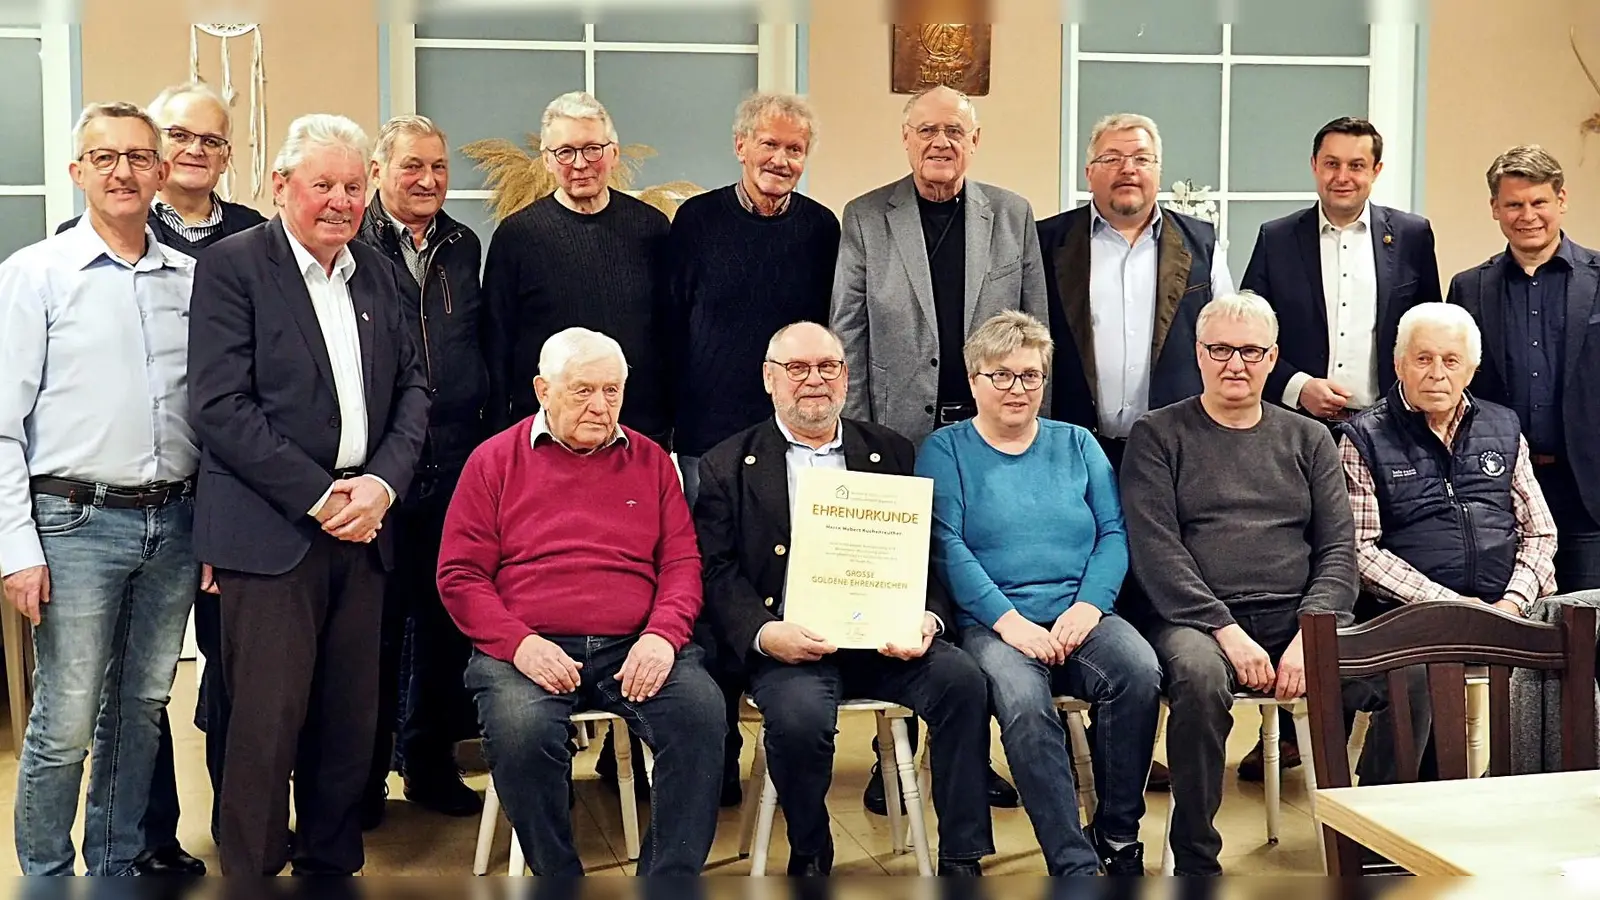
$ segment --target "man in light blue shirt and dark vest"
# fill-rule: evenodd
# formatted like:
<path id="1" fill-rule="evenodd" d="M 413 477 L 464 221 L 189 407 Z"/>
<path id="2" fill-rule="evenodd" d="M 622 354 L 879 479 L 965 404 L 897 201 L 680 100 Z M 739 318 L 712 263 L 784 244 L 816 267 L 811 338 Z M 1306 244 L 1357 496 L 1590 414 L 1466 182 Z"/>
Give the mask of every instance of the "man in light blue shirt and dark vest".
<path id="1" fill-rule="evenodd" d="M 88 106 L 76 124 L 71 175 L 86 197 L 88 212 L 74 228 L 17 252 L 0 266 L 0 565 L 6 599 L 32 621 L 36 656 L 34 704 L 23 743 L 15 817 L 15 842 L 23 874 L 73 874 L 75 850 L 71 839 L 86 753 L 94 751 L 84 830 L 84 863 L 89 874 L 127 875 L 145 845 L 142 825 L 158 743 L 158 722 L 170 691 L 197 580 L 206 581 L 191 549 L 192 493 L 199 452 L 187 418 L 187 329 L 194 260 L 159 243 L 147 223 L 151 203 L 169 173 L 157 125 L 131 103 Z"/>

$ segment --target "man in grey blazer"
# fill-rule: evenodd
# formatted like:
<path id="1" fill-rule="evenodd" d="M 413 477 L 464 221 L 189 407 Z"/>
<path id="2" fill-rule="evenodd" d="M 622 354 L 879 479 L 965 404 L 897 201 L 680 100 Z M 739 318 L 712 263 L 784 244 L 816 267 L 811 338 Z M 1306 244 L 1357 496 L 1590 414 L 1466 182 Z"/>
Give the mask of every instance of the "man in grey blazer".
<path id="1" fill-rule="evenodd" d="M 969 331 L 1001 311 L 1019 309 L 1047 322 L 1048 300 L 1036 226 L 1030 204 L 1016 193 L 965 179 L 980 138 L 977 111 L 968 96 L 942 85 L 913 96 L 905 108 L 902 135 L 911 175 L 854 199 L 845 208 L 832 296 L 831 325 L 842 341 L 850 378 L 844 417 L 885 425 L 918 444 L 935 429 L 976 415 L 961 352 Z M 1016 790 L 991 769 L 986 790 L 991 806 L 1014 809 L 1020 802 Z M 881 774 L 875 765 L 863 798 L 869 812 L 886 813 Z"/>
<path id="2" fill-rule="evenodd" d="M 911 175 L 860 196 L 846 205 L 832 297 L 831 326 L 842 337 L 852 380 L 844 416 L 885 425 L 918 443 L 935 428 L 969 418 L 975 413 L 960 351 L 971 329 L 1001 311 L 1019 309 L 1045 322 L 1049 317 L 1047 290 L 1033 213 L 1027 200 L 1012 192 L 966 179 L 966 170 L 979 146 L 978 113 L 968 97 L 942 85 L 914 96 L 906 106 L 902 133 Z"/>

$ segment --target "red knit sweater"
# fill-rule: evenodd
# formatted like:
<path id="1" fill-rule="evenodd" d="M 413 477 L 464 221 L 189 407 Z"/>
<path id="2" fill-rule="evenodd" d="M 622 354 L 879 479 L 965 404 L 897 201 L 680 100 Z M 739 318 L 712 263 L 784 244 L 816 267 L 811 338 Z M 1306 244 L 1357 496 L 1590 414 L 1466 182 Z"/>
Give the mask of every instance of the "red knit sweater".
<path id="1" fill-rule="evenodd" d="M 668 453 L 642 435 L 626 429 L 628 439 L 589 455 L 577 455 L 554 441 L 543 440 L 537 449 L 530 447 L 531 416 L 481 445 L 468 460 L 447 512 L 438 567 L 438 585 L 443 604 L 462 631 L 482 652 L 510 662 L 525 636 L 619 636 L 654 632 L 679 649 L 688 641 L 702 604 L 701 563 L 690 513 Z"/>

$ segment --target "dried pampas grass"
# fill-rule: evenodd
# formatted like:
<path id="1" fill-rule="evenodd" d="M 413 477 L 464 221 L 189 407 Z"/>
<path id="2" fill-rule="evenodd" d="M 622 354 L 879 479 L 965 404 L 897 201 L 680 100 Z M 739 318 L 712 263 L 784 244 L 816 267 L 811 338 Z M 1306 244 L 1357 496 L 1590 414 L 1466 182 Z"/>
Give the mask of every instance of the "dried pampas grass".
<path id="1" fill-rule="evenodd" d="M 489 139 L 472 142 L 460 148 L 463 154 L 477 163 L 476 168 L 486 173 L 486 185 L 492 196 L 486 203 L 497 222 L 556 190 L 558 182 L 542 163 L 539 136 L 531 133 L 525 137 L 526 149 L 507 139 Z M 619 162 L 610 175 L 608 186 L 634 195 L 671 218 L 683 200 L 703 192 L 704 188 L 687 181 L 674 181 L 633 191 L 631 186 L 637 178 L 645 160 L 656 155 L 656 150 L 645 145 L 633 144 L 621 147 Z"/>

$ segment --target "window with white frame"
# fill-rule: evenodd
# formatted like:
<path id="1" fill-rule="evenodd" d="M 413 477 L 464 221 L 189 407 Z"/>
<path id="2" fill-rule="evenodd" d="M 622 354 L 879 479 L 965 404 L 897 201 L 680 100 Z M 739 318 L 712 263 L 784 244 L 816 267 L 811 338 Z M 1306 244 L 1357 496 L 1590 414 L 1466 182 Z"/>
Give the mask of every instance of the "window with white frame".
<path id="1" fill-rule="evenodd" d="M 1261 224 L 1317 201 L 1310 165 L 1312 137 L 1324 123 L 1343 115 L 1369 118 L 1384 136 L 1384 170 L 1375 184 L 1372 202 L 1404 209 L 1411 206 L 1417 26 L 1414 22 L 1370 23 L 1364 0 L 1238 0 L 1228 5 L 1232 22 L 1218 22 L 1218 5 L 1189 0 L 1089 0 L 1079 19 L 1064 30 L 1063 210 L 1088 202 L 1089 194 L 1084 178 L 1085 146 L 1095 121 L 1112 112 L 1138 112 L 1155 119 L 1163 138 L 1162 203 L 1170 202 L 1175 181 L 1209 188 L 1219 214 L 1218 228 L 1236 281 L 1242 274 Z"/>
<path id="2" fill-rule="evenodd" d="M 20 248 L 48 236 L 56 224 L 73 216 L 73 187 L 66 171 L 70 150 L 72 120 L 68 29 L 64 24 L 38 27 L 0 27 L 0 85 L 0 120 L 8 123 L 5 153 L 0 153 L 0 260 Z"/>
<path id="3" fill-rule="evenodd" d="M 418 10 L 416 24 L 390 27 L 391 114 L 415 112 L 432 117 L 449 135 L 454 148 L 485 138 L 505 138 L 525 147 L 527 135 L 539 133 L 539 118 L 548 102 L 566 91 L 587 90 L 608 107 L 623 144 L 644 144 L 656 152 L 642 162 L 634 188 L 682 180 L 709 189 L 733 182 L 739 173 L 731 148 L 731 122 L 737 103 L 754 90 L 794 90 L 795 27 L 759 23 L 757 4 L 732 2 L 663 12 L 633 6 L 590 16 L 556 9 L 514 11 L 502 6 L 474 12 Z M 451 186 L 445 209 L 476 230 L 486 245 L 494 223 L 483 202 L 490 195 L 474 162 L 453 149 Z"/>

